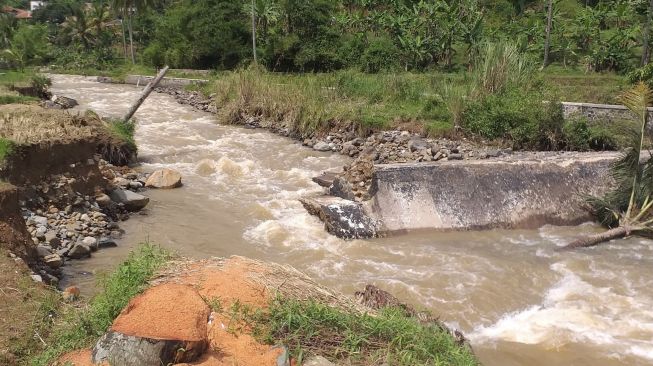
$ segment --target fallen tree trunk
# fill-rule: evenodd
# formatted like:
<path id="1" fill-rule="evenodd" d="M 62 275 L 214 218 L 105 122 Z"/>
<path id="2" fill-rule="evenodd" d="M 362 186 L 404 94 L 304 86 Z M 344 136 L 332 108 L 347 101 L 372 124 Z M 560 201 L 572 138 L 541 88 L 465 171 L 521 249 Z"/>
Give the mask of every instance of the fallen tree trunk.
<path id="1" fill-rule="evenodd" d="M 641 229 L 640 227 L 626 226 L 619 226 L 621 227 L 614 228 L 601 233 L 588 236 L 579 239 L 571 243 L 564 247 L 560 248 L 560 250 L 567 250 L 571 249 L 595 246 L 602 243 L 615 239 L 623 238 L 628 236 L 632 233 Z"/>
<path id="2" fill-rule="evenodd" d="M 141 95 L 138 99 L 130 108 L 128 112 L 122 120 L 126 122 L 130 120 L 145 100 L 164 77 L 170 66 L 165 66 L 159 73 L 154 80 L 151 81 L 146 87 Z"/>

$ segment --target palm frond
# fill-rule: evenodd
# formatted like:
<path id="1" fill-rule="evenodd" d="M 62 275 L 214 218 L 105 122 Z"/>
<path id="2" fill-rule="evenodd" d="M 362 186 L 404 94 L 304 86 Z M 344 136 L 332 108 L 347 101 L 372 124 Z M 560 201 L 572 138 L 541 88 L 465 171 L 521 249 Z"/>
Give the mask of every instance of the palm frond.
<path id="1" fill-rule="evenodd" d="M 641 82 L 634 87 L 624 92 L 620 97 L 620 101 L 641 120 L 645 120 L 648 112 L 648 108 L 653 101 L 653 93 L 647 85 Z"/>

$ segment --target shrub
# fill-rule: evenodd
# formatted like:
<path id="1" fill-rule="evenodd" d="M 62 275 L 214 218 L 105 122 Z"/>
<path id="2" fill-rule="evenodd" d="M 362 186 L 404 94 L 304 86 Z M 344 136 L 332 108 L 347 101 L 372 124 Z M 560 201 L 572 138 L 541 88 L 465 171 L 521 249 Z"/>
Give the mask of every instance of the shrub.
<path id="1" fill-rule="evenodd" d="M 0 163 L 5 160 L 5 158 L 9 156 L 12 152 L 14 148 L 14 143 L 10 140 L 4 138 L 0 138 Z"/>
<path id="2" fill-rule="evenodd" d="M 489 95 L 477 101 L 470 102 L 465 108 L 462 118 L 462 127 L 468 132 L 489 139 L 505 139 L 511 141 L 514 148 L 531 149 L 554 150 L 564 146 L 564 139 L 562 131 L 564 120 L 560 103 L 544 103 L 542 94 L 534 91 L 524 92 L 518 89 L 514 89 L 505 93 Z"/>
<path id="3" fill-rule="evenodd" d="M 563 132 L 565 139 L 567 149 L 571 150 L 584 151 L 590 149 L 591 132 L 586 119 L 584 118 L 571 118 L 567 121 L 565 121 L 563 128 Z"/>
<path id="4" fill-rule="evenodd" d="M 371 40 L 361 57 L 361 65 L 362 71 L 370 73 L 377 73 L 383 71 L 388 71 L 396 69 L 398 66 L 398 59 L 399 51 L 393 42 L 388 37 L 379 37 Z"/>

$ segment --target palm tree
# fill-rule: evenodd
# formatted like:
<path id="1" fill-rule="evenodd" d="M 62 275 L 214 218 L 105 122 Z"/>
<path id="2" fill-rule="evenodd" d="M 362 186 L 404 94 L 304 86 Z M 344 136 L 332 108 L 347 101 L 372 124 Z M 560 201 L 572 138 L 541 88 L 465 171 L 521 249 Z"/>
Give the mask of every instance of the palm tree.
<path id="1" fill-rule="evenodd" d="M 612 169 L 612 175 L 616 184 L 615 189 L 603 197 L 589 197 L 588 201 L 593 213 L 601 222 L 609 228 L 606 232 L 586 237 L 576 240 L 564 248 L 569 249 L 592 246 L 614 239 L 641 234 L 653 234 L 653 157 L 644 162 L 641 157 L 648 123 L 648 108 L 653 100 L 653 93 L 646 84 L 640 83 L 632 89 L 624 93 L 621 99 L 623 104 L 636 115 L 641 123 L 638 130 L 633 136 L 631 146 L 615 164 Z M 649 157 L 652 151 L 648 151 Z"/>
<path id="2" fill-rule="evenodd" d="M 83 9 L 80 8 L 73 13 L 74 15 L 67 16 L 65 20 L 62 24 L 62 34 L 71 41 L 81 43 L 85 50 L 88 50 L 93 42 L 94 36 L 93 34 L 95 30 L 90 23 L 86 13 Z"/>
<path id="3" fill-rule="evenodd" d="M 135 11 L 144 11 L 155 6 L 159 3 L 159 0 L 111 0 L 111 7 L 122 15 L 122 19 L 127 19 L 128 21 L 127 25 L 129 36 L 131 59 L 133 64 L 135 64 L 135 59 L 133 41 L 133 32 L 132 19 Z M 124 37 L 124 30 L 123 32 L 123 39 Z"/>

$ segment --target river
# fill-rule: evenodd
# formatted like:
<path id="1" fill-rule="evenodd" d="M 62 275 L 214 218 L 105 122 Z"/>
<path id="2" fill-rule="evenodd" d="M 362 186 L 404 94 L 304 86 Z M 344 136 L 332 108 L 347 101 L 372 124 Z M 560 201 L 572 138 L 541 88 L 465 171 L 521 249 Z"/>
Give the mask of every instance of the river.
<path id="1" fill-rule="evenodd" d="M 145 215 L 135 215 L 121 225 L 127 232 L 118 248 L 99 251 L 90 260 L 69 262 L 66 271 L 82 288 L 92 286 L 94 274 L 110 271 L 138 243 L 147 240 L 189 257 L 240 255 L 294 265 L 323 284 L 349 294 L 371 282 L 410 303 L 429 310 L 449 324 L 462 330 L 470 339 L 482 363 L 487 366 L 533 365 L 653 365 L 653 241 L 634 238 L 588 250 L 561 253 L 553 251 L 582 231 L 596 230 L 589 224 L 581 228 L 547 226 L 538 230 L 463 232 L 423 232 L 381 239 L 344 241 L 327 234 L 319 221 L 305 212 L 297 198 L 323 192 L 310 178 L 324 170 L 340 167 L 348 161 L 341 155 L 315 152 L 294 141 L 265 131 L 218 124 L 213 116 L 176 103 L 171 96 L 153 93 L 136 115 L 140 168 L 147 171 L 170 166 L 184 175 L 184 187 L 172 191 L 146 191 L 151 200 Z M 93 78 L 53 75 L 52 92 L 77 99 L 81 109 L 91 109 L 105 116 L 121 117 L 141 90 L 133 86 L 96 83 Z"/>

